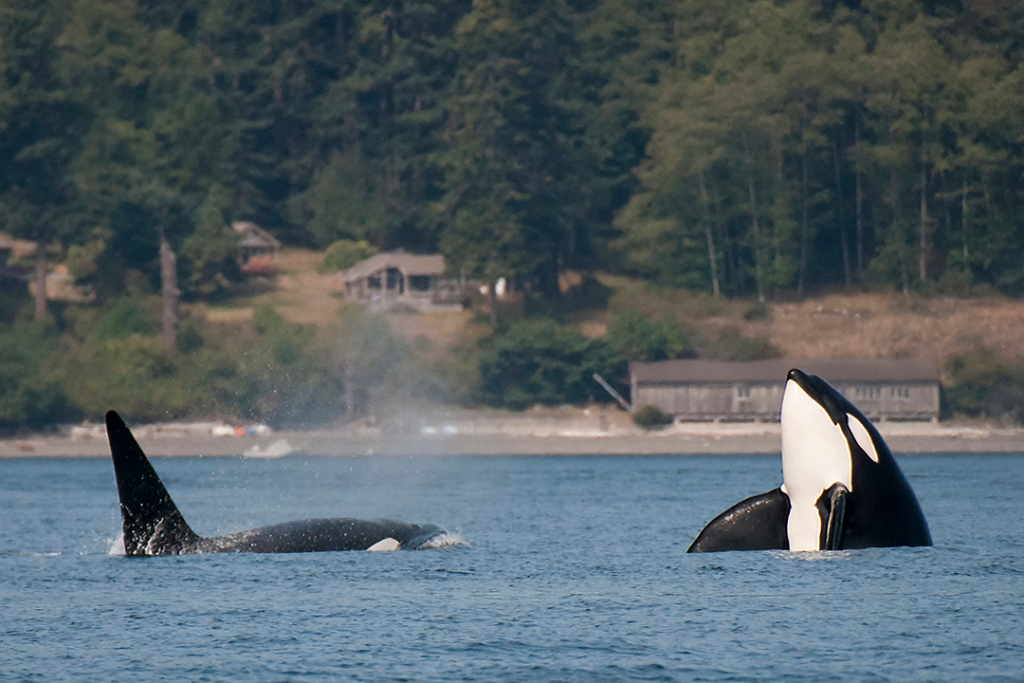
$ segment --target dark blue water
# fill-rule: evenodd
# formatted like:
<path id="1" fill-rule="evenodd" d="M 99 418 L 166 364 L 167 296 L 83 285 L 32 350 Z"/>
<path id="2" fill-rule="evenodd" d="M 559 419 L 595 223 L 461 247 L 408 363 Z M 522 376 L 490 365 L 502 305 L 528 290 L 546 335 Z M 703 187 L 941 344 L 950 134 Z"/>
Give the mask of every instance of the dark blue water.
<path id="1" fill-rule="evenodd" d="M 154 459 L 154 465 L 194 530 L 207 536 L 285 520 L 324 516 L 388 516 L 440 525 L 466 539 L 468 546 L 419 551 L 127 558 L 107 554 L 120 526 L 112 468 L 107 460 L 0 460 L 0 681 L 816 681 L 1018 681 L 1024 678 L 1024 455 L 901 457 L 931 525 L 935 548 L 812 553 L 759 552 L 686 555 L 687 545 L 709 519 L 743 497 L 775 487 L 780 479 L 779 457 L 394 458 Z"/>

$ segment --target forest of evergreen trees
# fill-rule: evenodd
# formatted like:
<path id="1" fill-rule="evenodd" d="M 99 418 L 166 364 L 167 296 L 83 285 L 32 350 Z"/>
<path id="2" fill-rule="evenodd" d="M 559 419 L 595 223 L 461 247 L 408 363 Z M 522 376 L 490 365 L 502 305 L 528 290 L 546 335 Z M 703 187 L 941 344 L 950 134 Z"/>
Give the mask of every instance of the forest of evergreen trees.
<path id="1" fill-rule="evenodd" d="M 323 248 L 345 239 L 383 250 L 441 251 L 454 274 L 487 280 L 505 277 L 541 301 L 555 302 L 561 269 L 600 270 L 720 295 L 773 299 L 838 288 L 970 295 L 985 291 L 1024 296 L 1024 4 L 1015 0 L 460 0 L 429 2 L 379 0 L 7 0 L 0 4 L 0 231 L 38 243 L 38 256 L 61 261 L 98 296 L 94 305 L 47 313 L 43 297 L 32 324 L 21 305 L 0 295 L 0 429 L 52 423 L 114 407 L 150 419 L 206 411 L 278 420 L 332 416 L 366 402 L 388 377 L 419 372 L 376 321 L 360 318 L 321 338 L 264 309 L 246 334 L 211 332 L 186 319 L 178 339 L 157 338 L 149 297 L 162 288 L 197 302 L 218 297 L 238 273 L 230 221 L 253 220 L 289 245 Z M 450 395 L 510 405 L 504 377 L 530 375 L 519 366 L 522 344 L 535 344 L 552 362 L 582 367 L 579 356 L 620 369 L 644 320 L 636 319 L 611 347 L 549 324 L 513 332 L 482 347 L 476 391 L 445 388 Z M 517 386 L 513 402 L 585 400 L 592 388 L 585 372 L 577 388 Z M 440 396 L 437 377 L 419 377 L 425 395 Z"/>
<path id="2" fill-rule="evenodd" d="M 339 238 L 364 239 L 380 249 L 441 250 L 455 271 L 481 278 L 508 276 L 541 293 L 554 294 L 559 268 L 606 269 L 721 294 L 766 297 L 836 286 L 963 290 L 980 283 L 1012 295 L 1024 294 L 1024 4 L 1010 0 L 814 0 L 502 2 L 95 0 L 8 0 L 0 7 L 0 229 L 19 237 L 64 245 L 77 276 L 106 298 L 123 291 L 127 267 L 140 269 L 158 286 L 161 236 L 176 251 L 185 296 L 207 295 L 232 258 L 222 227 L 231 220 L 254 220 L 289 244 L 325 247 Z"/>

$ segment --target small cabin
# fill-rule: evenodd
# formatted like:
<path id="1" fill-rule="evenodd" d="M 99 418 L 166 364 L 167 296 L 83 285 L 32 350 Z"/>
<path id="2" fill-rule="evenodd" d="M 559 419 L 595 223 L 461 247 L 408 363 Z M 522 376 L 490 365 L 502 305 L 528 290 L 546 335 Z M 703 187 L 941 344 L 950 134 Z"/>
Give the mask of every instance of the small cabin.
<path id="1" fill-rule="evenodd" d="M 778 421 L 788 370 L 797 368 L 825 379 L 872 420 L 938 421 L 940 406 L 939 372 L 933 361 L 922 359 L 849 359 L 829 360 L 773 359 L 753 362 L 737 362 L 698 360 L 675 360 L 649 363 L 635 362 L 629 364 L 631 399 L 634 410 L 650 404 L 679 421 Z"/>
<path id="2" fill-rule="evenodd" d="M 240 250 L 239 265 L 242 272 L 248 275 L 272 275 L 276 273 L 278 256 L 282 244 L 269 233 L 261 228 L 255 223 L 247 221 L 237 221 L 232 224 L 232 228 L 240 237 L 238 244 Z"/>
<path id="3" fill-rule="evenodd" d="M 456 279 L 442 277 L 447 269 L 442 255 L 420 255 L 397 251 L 378 254 L 355 265 L 344 273 L 344 294 L 346 299 L 361 303 L 376 310 L 387 311 L 406 306 L 422 312 L 457 311 L 462 309 L 462 288 Z"/>

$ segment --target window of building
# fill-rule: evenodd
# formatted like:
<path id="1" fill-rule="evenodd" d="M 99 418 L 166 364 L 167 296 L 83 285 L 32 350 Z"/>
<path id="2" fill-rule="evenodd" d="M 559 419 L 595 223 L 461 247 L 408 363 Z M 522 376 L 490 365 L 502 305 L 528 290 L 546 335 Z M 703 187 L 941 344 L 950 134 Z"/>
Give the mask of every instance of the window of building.
<path id="1" fill-rule="evenodd" d="M 427 275 L 412 275 L 408 277 L 409 287 L 410 291 L 419 292 L 426 292 L 430 290 L 431 280 L 431 276 Z"/>
<path id="2" fill-rule="evenodd" d="M 396 268 L 389 268 L 386 272 L 386 282 L 388 290 L 398 290 L 399 294 L 404 293 L 404 279 L 401 271 Z"/>
<path id="3" fill-rule="evenodd" d="M 750 398 L 750 387 L 746 385 L 740 385 L 735 388 L 735 393 L 737 398 L 743 399 Z"/>
<path id="4" fill-rule="evenodd" d="M 881 387 L 861 386 L 855 388 L 854 394 L 856 399 L 864 400 L 879 399 L 881 396 Z"/>
<path id="5" fill-rule="evenodd" d="M 910 398 L 910 394 L 909 387 L 901 386 L 896 387 L 891 387 L 891 398 L 905 400 Z"/>

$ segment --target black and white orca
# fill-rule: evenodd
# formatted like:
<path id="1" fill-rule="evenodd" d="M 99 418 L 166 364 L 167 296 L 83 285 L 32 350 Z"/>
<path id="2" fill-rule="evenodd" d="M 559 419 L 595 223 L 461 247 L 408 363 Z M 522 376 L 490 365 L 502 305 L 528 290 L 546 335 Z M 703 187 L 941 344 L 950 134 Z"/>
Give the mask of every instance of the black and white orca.
<path id="1" fill-rule="evenodd" d="M 716 517 L 698 535 L 687 552 L 772 549 L 806 551 L 932 545 L 929 528 L 914 493 L 877 429 L 860 411 L 825 380 L 793 368 L 788 374 L 781 412 L 783 486 L 744 500 Z"/>
<path id="2" fill-rule="evenodd" d="M 418 525 L 387 519 L 369 521 L 349 518 L 304 520 L 268 526 L 217 537 L 201 537 L 189 527 L 132 434 L 118 414 L 112 410 L 106 414 L 107 431 L 116 477 L 122 517 L 125 555 L 145 556 L 232 552 L 279 553 L 324 551 L 417 549 L 445 532 L 435 525 Z"/>

